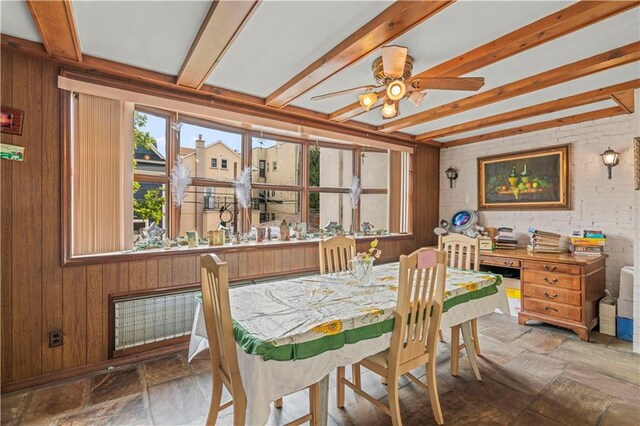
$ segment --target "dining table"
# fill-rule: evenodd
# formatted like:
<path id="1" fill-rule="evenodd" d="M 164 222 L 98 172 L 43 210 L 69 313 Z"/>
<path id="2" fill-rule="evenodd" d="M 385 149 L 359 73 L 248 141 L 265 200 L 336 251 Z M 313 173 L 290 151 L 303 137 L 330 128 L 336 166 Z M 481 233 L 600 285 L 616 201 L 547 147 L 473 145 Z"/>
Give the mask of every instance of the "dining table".
<path id="1" fill-rule="evenodd" d="M 352 365 L 367 357 L 388 349 L 394 324 L 399 278 L 399 262 L 374 266 L 370 282 L 361 282 L 348 272 L 299 276 L 230 287 L 230 302 L 241 377 L 247 397 L 246 424 L 266 424 L 271 411 L 270 402 L 319 382 L 319 405 L 318 424 L 326 425 L 328 414 L 329 374 L 338 367 Z M 448 267 L 446 276 L 441 329 L 460 325 L 467 355 L 477 379 L 481 379 L 471 335 L 471 320 L 498 310 L 509 316 L 509 305 L 501 276 L 493 273 L 459 269 Z M 196 308 L 188 356 L 189 362 L 200 352 L 208 348 L 203 312 L 200 302 Z"/>

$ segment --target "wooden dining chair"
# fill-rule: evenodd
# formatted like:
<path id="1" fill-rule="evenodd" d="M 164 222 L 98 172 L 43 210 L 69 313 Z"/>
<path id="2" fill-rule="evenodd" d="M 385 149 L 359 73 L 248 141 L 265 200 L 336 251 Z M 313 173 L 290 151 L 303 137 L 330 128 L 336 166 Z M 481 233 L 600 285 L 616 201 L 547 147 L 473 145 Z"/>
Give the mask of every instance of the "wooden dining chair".
<path id="1" fill-rule="evenodd" d="M 218 257 L 212 254 L 201 255 L 202 299 L 207 337 L 209 342 L 213 384 L 209 411 L 206 424 L 215 425 L 219 411 L 233 405 L 233 426 L 244 426 L 247 403 L 247 398 L 242 382 L 237 357 L 236 341 L 234 337 L 229 297 L 228 268 L 226 263 L 220 261 Z M 309 387 L 310 413 L 288 424 L 297 425 L 308 421 L 313 425 L 317 425 L 319 404 L 318 383 Z M 232 396 L 231 400 L 221 404 L 223 384 Z"/>
<path id="2" fill-rule="evenodd" d="M 427 390 L 435 419 L 438 424 L 444 424 L 436 383 L 436 360 L 437 332 L 439 328 L 443 307 L 446 273 L 446 255 L 445 251 L 428 248 L 422 248 L 409 255 L 400 257 L 398 297 L 390 348 L 360 361 L 361 365 L 381 376 L 387 383 L 389 407 L 364 391 L 361 386 L 348 380 L 342 376 L 338 377 L 337 404 L 340 408 L 344 406 L 345 385 L 391 416 L 393 426 L 402 425 L 398 394 L 398 377 L 404 375 Z M 409 372 L 425 364 L 427 381 L 426 385 Z"/>
<path id="3" fill-rule="evenodd" d="M 349 260 L 353 259 L 356 254 L 356 241 L 353 237 L 339 236 L 334 236 L 319 242 L 320 270 L 320 274 L 340 272 L 346 271 Z M 355 364 L 352 367 L 352 376 L 359 379 L 360 375 L 359 366 Z M 338 367 L 338 375 L 342 373 L 344 376 L 344 367 Z"/>
<path id="4" fill-rule="evenodd" d="M 356 255 L 356 242 L 354 238 L 343 236 L 336 236 L 320 241 L 319 245 L 320 263 L 320 273 L 322 274 L 346 271 L 348 262 Z"/>
<path id="5" fill-rule="evenodd" d="M 479 244 L 477 238 L 473 238 L 460 234 L 450 234 L 443 236 L 439 236 L 439 240 L 438 247 L 447 253 L 447 263 L 449 267 L 479 271 Z M 465 348 L 464 344 L 460 344 L 460 325 L 451 327 L 451 375 L 458 375 L 458 370 L 460 355 L 460 351 Z M 480 355 L 480 349 L 477 324 L 477 318 L 471 321 L 471 331 L 473 343 L 476 354 Z"/>

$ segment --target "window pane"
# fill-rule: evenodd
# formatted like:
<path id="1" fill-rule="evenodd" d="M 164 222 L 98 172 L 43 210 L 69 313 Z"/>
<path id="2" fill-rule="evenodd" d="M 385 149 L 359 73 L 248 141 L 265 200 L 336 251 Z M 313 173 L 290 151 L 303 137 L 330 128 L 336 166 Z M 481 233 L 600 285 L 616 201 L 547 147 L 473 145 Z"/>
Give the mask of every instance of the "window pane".
<path id="1" fill-rule="evenodd" d="M 154 222 L 160 227 L 166 230 L 168 229 L 168 224 L 166 220 L 167 206 L 166 194 L 164 185 L 158 183 L 146 182 L 134 182 L 133 221 L 134 241 L 140 233 L 140 229 L 147 227 Z"/>
<path id="2" fill-rule="evenodd" d="M 167 119 L 156 115 L 135 111 L 134 114 L 134 172 L 149 174 L 160 174 L 164 175 L 166 170 L 166 137 Z"/>
<path id="3" fill-rule="evenodd" d="M 179 233 L 183 234 L 187 231 L 197 231 L 200 236 L 204 237 L 208 231 L 218 229 L 221 223 L 225 222 L 226 227 L 232 228 L 234 232 L 238 231 L 237 226 L 241 210 L 236 202 L 235 193 L 233 188 L 190 186 L 187 191 L 185 202 L 180 210 L 180 220 Z M 223 212 L 219 211 L 223 208 Z"/>
<path id="4" fill-rule="evenodd" d="M 300 222 L 300 193 L 296 191 L 287 191 L 255 190 L 252 190 L 252 214 L 251 223 L 254 227 L 259 225 L 270 226 L 279 226 L 284 219 L 289 223 L 296 223 Z"/>
<path id="5" fill-rule="evenodd" d="M 368 222 L 372 224 L 374 230 L 383 229 L 388 229 L 388 194 L 362 194 L 360 200 L 360 217 L 361 223 Z"/>
<path id="6" fill-rule="evenodd" d="M 344 231 L 349 231 L 351 228 L 353 213 L 350 195 L 345 193 L 321 193 L 313 192 L 309 194 L 309 216 L 308 231 L 315 231 L 326 226 L 330 222 L 336 222 L 343 227 Z"/>
<path id="7" fill-rule="evenodd" d="M 252 160 L 253 166 L 252 181 L 255 183 L 263 183 L 275 185 L 300 185 L 302 145 L 294 143 L 276 141 L 253 136 L 252 141 Z"/>
<path id="8" fill-rule="evenodd" d="M 223 131 L 208 127 L 183 122 L 180 132 L 180 154 L 191 173 L 191 177 L 203 178 L 229 182 L 235 180 L 241 172 L 242 166 L 241 154 L 242 134 Z"/>
<path id="9" fill-rule="evenodd" d="M 353 178 L 353 152 L 348 150 L 311 146 L 309 150 L 309 186 L 332 188 L 346 188 L 350 186 Z"/>
<path id="10" fill-rule="evenodd" d="M 385 189 L 388 187 L 389 165 L 389 156 L 387 152 L 382 153 L 378 152 L 364 152 L 364 154 L 361 158 L 361 173 L 362 187 L 366 189 Z"/>

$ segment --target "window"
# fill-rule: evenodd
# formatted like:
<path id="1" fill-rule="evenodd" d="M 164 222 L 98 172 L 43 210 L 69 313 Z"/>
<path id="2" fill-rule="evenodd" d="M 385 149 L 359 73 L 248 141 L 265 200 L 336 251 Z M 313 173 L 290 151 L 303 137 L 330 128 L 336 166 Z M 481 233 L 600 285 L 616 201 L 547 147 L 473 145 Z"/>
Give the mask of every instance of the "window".
<path id="1" fill-rule="evenodd" d="M 284 186 L 299 186 L 301 181 L 302 157 L 302 144 L 298 142 L 292 142 L 261 137 L 252 137 L 252 160 L 254 172 L 252 177 L 254 183 Z M 271 172 L 279 171 L 277 173 L 268 173 L 271 166 Z M 266 165 L 266 173 L 262 172 Z"/>
<path id="2" fill-rule="evenodd" d="M 90 249 L 84 252 L 72 250 L 72 254 L 89 254 L 130 249 L 141 230 L 154 223 L 166 230 L 166 236 L 172 238 L 194 229 L 201 236 L 223 224 L 238 232 L 247 232 L 245 225 L 279 226 L 283 220 L 292 223 L 306 222 L 308 231 L 316 231 L 334 221 L 346 231 L 359 231 L 362 222 L 369 222 L 377 229 L 411 232 L 409 208 L 410 202 L 410 155 L 343 144 L 306 141 L 284 136 L 266 135 L 221 125 L 202 119 L 179 114 L 181 125 L 177 131 L 171 124 L 178 120 L 177 113 L 144 106 L 134 110 L 133 104 L 104 99 L 86 101 L 85 125 L 74 124 L 73 131 L 87 133 L 71 137 L 71 145 L 76 138 L 91 138 L 97 158 L 107 158 L 111 151 L 115 159 L 108 162 L 110 170 L 122 170 L 122 174 L 84 171 L 82 176 L 111 175 L 108 188 L 115 187 L 113 194 L 106 194 L 107 186 L 83 192 L 87 211 L 95 210 L 91 203 L 97 200 L 102 205 L 117 200 L 117 209 L 122 217 L 110 222 L 96 214 L 82 225 L 88 232 L 92 229 L 103 229 L 102 234 L 117 234 L 119 241 L 112 244 L 121 248 Z M 187 189 L 184 202 L 179 209 L 172 202 L 171 170 L 175 165 L 167 160 L 179 157 L 190 172 L 193 181 Z M 239 178 L 244 164 L 251 168 L 252 190 L 250 215 L 246 217 L 236 199 L 233 182 Z M 119 128 L 125 120 L 114 119 L 102 136 L 90 122 L 101 119 L 101 111 L 122 111 L 111 115 L 118 117 L 128 112 L 134 115 L 134 128 L 127 138 Z M 360 176 L 362 192 L 359 206 L 353 210 L 349 191 L 354 175 Z M 75 175 L 71 189 L 75 198 L 77 181 L 82 182 L 74 162 Z M 133 144 L 133 160 L 123 161 L 122 153 L 128 151 Z M 105 152 L 112 140 L 125 147 Z M 75 120 L 79 120 L 79 107 L 71 102 Z M 82 214 L 72 206 L 72 222 Z M 76 226 L 72 223 L 70 236 L 75 239 Z M 114 180 L 123 181 L 119 189 Z"/>
<path id="3" fill-rule="evenodd" d="M 266 161 L 264 160 L 259 160 L 259 178 L 266 178 Z"/>
<path id="4" fill-rule="evenodd" d="M 167 137 L 168 117 L 139 110 L 134 112 L 134 171 L 133 194 L 133 240 L 137 239 L 140 233 L 140 229 L 148 227 L 153 223 L 166 230 L 168 229 L 167 216 L 167 196 L 165 186 L 167 181 L 158 182 L 158 177 L 166 177 L 167 171 L 166 157 L 167 149 L 166 141 Z"/>

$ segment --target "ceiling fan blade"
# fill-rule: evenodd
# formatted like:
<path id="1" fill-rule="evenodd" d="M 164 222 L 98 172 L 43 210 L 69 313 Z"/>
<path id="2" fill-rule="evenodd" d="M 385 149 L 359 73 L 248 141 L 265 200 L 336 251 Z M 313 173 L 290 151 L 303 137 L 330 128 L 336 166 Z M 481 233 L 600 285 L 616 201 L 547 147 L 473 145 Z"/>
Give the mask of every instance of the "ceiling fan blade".
<path id="1" fill-rule="evenodd" d="M 369 91 L 377 88 L 382 86 L 370 85 L 366 85 L 343 90 L 338 91 L 325 94 L 312 97 L 311 100 L 321 100 L 333 97 L 347 94 L 355 92 L 365 91 Z"/>
<path id="2" fill-rule="evenodd" d="M 406 60 L 408 52 L 408 48 L 399 46 L 386 46 L 381 49 L 382 51 L 383 71 L 388 77 L 395 78 L 400 78 L 403 74 Z"/>
<path id="3" fill-rule="evenodd" d="M 480 89 L 484 84 L 484 77 L 424 77 L 422 78 L 416 78 L 411 81 L 411 87 L 417 90 L 421 91 L 429 89 L 442 90 L 453 90 L 476 91 Z"/>

